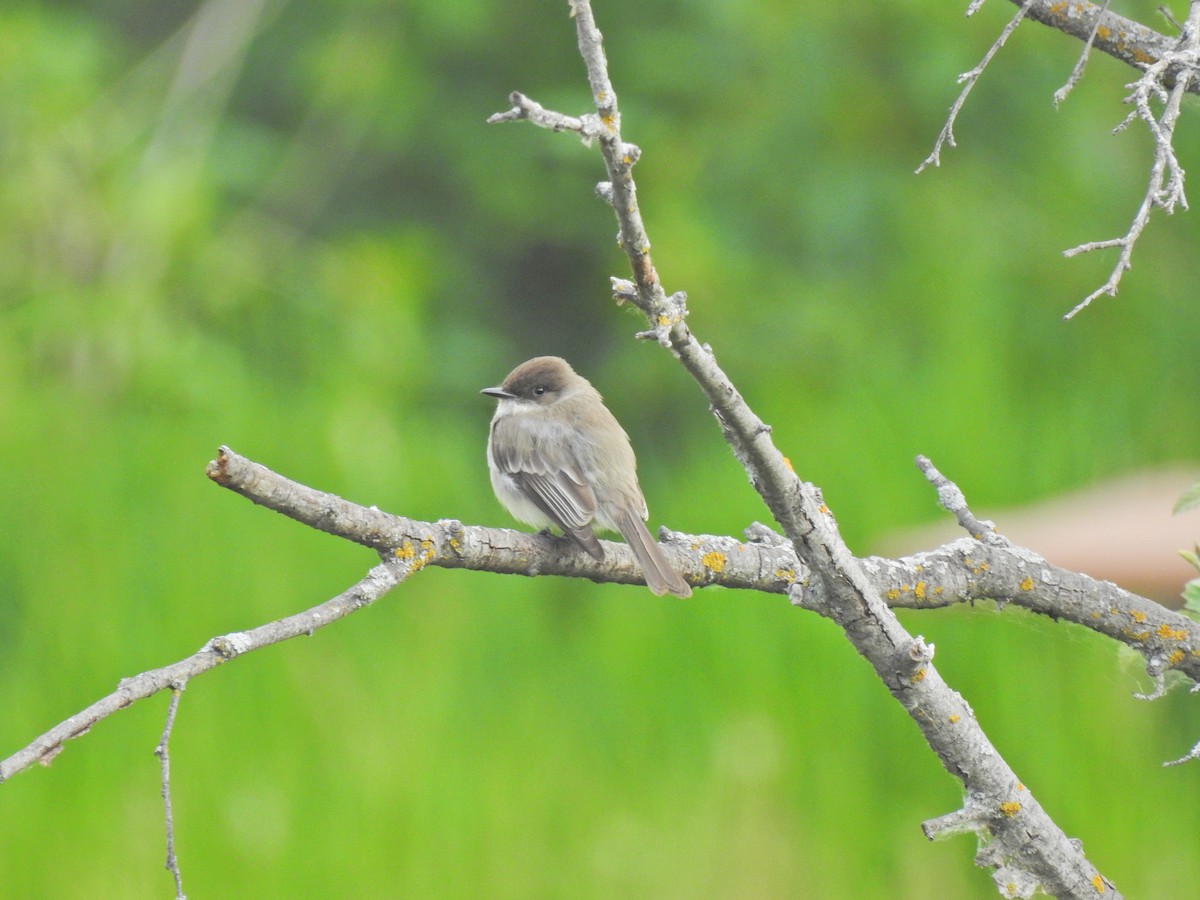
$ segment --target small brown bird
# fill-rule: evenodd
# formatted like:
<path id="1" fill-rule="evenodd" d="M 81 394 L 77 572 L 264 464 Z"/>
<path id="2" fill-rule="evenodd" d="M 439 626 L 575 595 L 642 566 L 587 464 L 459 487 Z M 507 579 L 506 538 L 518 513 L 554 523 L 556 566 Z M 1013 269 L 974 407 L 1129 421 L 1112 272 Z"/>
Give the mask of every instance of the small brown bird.
<path id="1" fill-rule="evenodd" d="M 480 392 L 499 400 L 491 425 L 487 453 L 493 489 L 499 501 L 516 519 L 540 528 L 555 525 L 595 559 L 603 560 L 604 552 L 593 531 L 593 525 L 620 533 L 631 548 L 652 593 L 689 597 L 692 589 L 670 565 L 644 523 L 649 513 L 637 479 L 635 457 L 628 437 L 593 386 L 560 357 L 546 356 L 531 359 L 514 369 L 499 387 L 485 388 Z"/>

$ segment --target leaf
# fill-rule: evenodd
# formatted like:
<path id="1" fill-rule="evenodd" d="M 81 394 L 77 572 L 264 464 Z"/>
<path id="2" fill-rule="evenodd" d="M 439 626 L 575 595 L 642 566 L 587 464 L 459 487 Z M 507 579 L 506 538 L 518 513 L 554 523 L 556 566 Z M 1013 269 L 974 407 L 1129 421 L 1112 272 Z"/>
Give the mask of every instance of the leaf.
<path id="1" fill-rule="evenodd" d="M 1200 506 L 1200 481 L 1197 481 L 1182 494 L 1173 507 L 1173 513 L 1177 514 Z"/>
<path id="2" fill-rule="evenodd" d="M 1182 595 L 1185 601 L 1184 608 L 1184 612 L 1190 614 L 1194 618 L 1200 617 L 1200 579 L 1193 579 L 1186 584 Z"/>

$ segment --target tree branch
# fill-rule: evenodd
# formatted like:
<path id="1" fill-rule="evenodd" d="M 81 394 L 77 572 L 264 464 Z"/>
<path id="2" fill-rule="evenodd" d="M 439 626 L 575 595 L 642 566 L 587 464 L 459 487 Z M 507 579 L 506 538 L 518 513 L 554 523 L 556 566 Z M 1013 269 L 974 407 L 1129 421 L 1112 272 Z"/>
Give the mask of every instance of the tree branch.
<path id="1" fill-rule="evenodd" d="M 1106 4 L 1099 5 L 1083 0 L 1073 0 L 1069 3 L 1058 0 L 1009 0 L 1019 6 L 1027 6 L 1026 14 L 1030 19 L 1086 42 L 1095 34 L 1090 46 L 1135 68 L 1144 69 L 1165 57 L 1176 47 L 1177 39 L 1160 33 L 1136 21 L 1109 11 Z M 1200 85 L 1193 85 L 1189 90 L 1194 93 L 1200 92 Z"/>
<path id="2" fill-rule="evenodd" d="M 1200 683 L 1200 641 L 1192 634 L 1198 629 L 1189 618 L 1110 583 L 1052 565 L 1034 551 L 1015 545 L 971 513 L 961 490 L 921 456 L 917 464 L 938 493 L 939 499 L 971 536 L 913 556 L 895 560 L 881 557 L 859 558 L 872 590 L 893 608 L 932 609 L 991 600 L 1083 626 L 1143 653 L 1151 675 L 1163 671 L 1162 663 Z M 622 542 L 604 542 L 606 560 L 601 562 L 574 550 L 570 542 L 543 534 L 467 525 L 456 520 L 420 521 L 361 506 L 295 482 L 224 447 L 208 471 L 213 480 L 251 500 L 306 525 L 374 549 L 386 559 L 394 556 L 424 565 L 515 575 L 553 575 L 585 578 L 601 583 L 644 584 L 633 556 Z M 670 532 L 664 551 L 672 563 L 694 587 L 717 586 L 789 595 L 800 607 L 819 608 L 828 600 L 821 582 L 812 578 L 790 543 L 770 529 L 756 523 L 746 530 L 746 539 Z"/>
<path id="3" fill-rule="evenodd" d="M 183 681 L 170 686 L 172 693 L 161 738 L 154 751 L 160 760 L 161 794 L 164 805 L 166 844 L 165 868 L 170 872 L 174 879 L 176 891 L 176 900 L 186 900 L 182 882 L 182 876 L 175 849 L 174 823 L 171 796 L 171 788 L 169 754 L 169 743 L 182 693 L 186 686 Z"/>
<path id="4" fill-rule="evenodd" d="M 1090 897 L 1111 887 L 1043 810 L 989 743 L 964 700 L 944 683 L 932 663 L 933 648 L 906 633 L 842 540 L 832 516 L 815 487 L 800 480 L 770 438 L 770 429 L 747 405 L 708 349 L 696 341 L 684 321 L 663 322 L 667 298 L 649 258 L 649 245 L 637 205 L 630 160 L 620 133 L 620 117 L 589 0 L 572 0 L 572 12 L 597 111 L 609 130 L 598 139 L 612 186 L 599 189 L 602 196 L 611 194 L 620 232 L 620 242 L 631 264 L 635 292 L 618 292 L 633 297 L 655 328 L 666 328 L 663 339 L 708 398 L 724 434 L 755 487 L 821 589 L 817 606 L 801 582 L 793 590 L 793 602 L 811 607 L 837 621 L 860 654 L 869 661 L 892 694 L 910 714 L 945 767 L 961 780 L 973 804 L 963 809 L 974 827 L 992 836 L 978 862 L 994 867 L 998 884 L 1037 884 L 1056 896 Z"/>
<path id="5" fill-rule="evenodd" d="M 1009 21 L 978 64 L 973 69 L 960 75 L 958 81 L 964 86 L 951 107 L 942 130 L 936 140 L 932 153 L 915 169 L 915 174 L 919 174 L 930 165 L 940 166 L 940 156 L 943 144 L 953 148 L 956 144 L 953 132 L 953 127 L 960 112 L 973 88 L 991 61 L 1007 41 L 1026 14 L 1032 0 L 1017 3 L 1020 7 L 1014 17 Z M 976 0 L 969 9 L 967 14 L 972 15 L 982 4 L 982 0 Z"/>
<path id="6" fill-rule="evenodd" d="M 1070 319 L 1101 295 L 1115 296 L 1124 273 L 1130 269 L 1134 245 L 1148 223 L 1154 209 L 1159 208 L 1169 215 L 1178 207 L 1188 209 L 1184 188 L 1184 171 L 1176 156 L 1173 141 L 1184 93 L 1200 85 L 1197 69 L 1200 64 L 1200 2 L 1193 0 L 1183 31 L 1174 48 L 1146 67 L 1141 79 L 1127 86 L 1133 91 L 1124 101 L 1136 107 L 1115 130 L 1122 130 L 1136 119 L 1144 123 L 1154 139 L 1155 150 L 1146 192 L 1126 234 L 1119 238 L 1083 244 L 1065 251 L 1064 256 L 1071 257 L 1094 250 L 1116 248 L 1120 250 L 1117 262 L 1108 280 L 1068 312 L 1064 318 Z M 1161 114 L 1156 114 L 1151 106 L 1156 101 L 1163 106 Z"/>
<path id="7" fill-rule="evenodd" d="M 645 584 L 641 570 L 626 543 L 602 541 L 606 556 L 600 562 L 583 553 L 573 552 L 571 541 L 542 533 L 531 534 L 509 529 L 464 525 L 456 520 L 443 520 L 433 523 L 414 520 L 359 505 L 290 480 L 224 447 L 206 471 L 211 480 L 255 502 L 311 527 L 374 549 L 385 559 L 395 558 L 408 562 L 415 570 L 427 565 L 515 575 L 555 575 L 587 578 L 601 583 Z M 794 553 L 787 547 L 774 546 L 759 539 L 744 543 L 730 537 L 679 534 L 660 529 L 665 538 L 662 550 L 675 569 L 694 586 L 714 584 L 783 594 L 806 571 L 797 571 Z"/>
<path id="8" fill-rule="evenodd" d="M 1184 172 L 1177 159 L 1172 142 L 1184 92 L 1200 93 L 1200 0 L 1190 0 L 1189 13 L 1178 38 L 1172 38 L 1108 10 L 1108 0 L 1101 5 L 1055 0 L 1010 0 L 1020 8 L 977 66 L 958 79 L 966 84 L 954 102 L 930 155 L 916 169 L 917 174 L 930 165 L 938 166 L 943 145 L 955 146 L 953 126 L 979 76 L 1024 16 L 1083 40 L 1084 48 L 1065 85 L 1054 94 L 1054 103 L 1059 104 L 1080 80 L 1088 55 L 1093 47 L 1143 72 L 1139 79 L 1128 86 L 1133 92 L 1123 100 L 1136 108 L 1115 130 L 1120 131 L 1136 119 L 1143 121 L 1155 140 L 1155 152 L 1147 190 L 1126 234 L 1119 238 L 1088 242 L 1064 251 L 1067 258 L 1101 249 L 1119 249 L 1118 259 L 1107 281 L 1063 316 L 1069 320 L 1100 296 L 1115 296 L 1123 276 L 1131 267 L 1132 252 L 1155 207 L 1171 215 L 1177 205 L 1188 208 L 1184 190 Z M 972 0 L 966 15 L 971 15 L 983 5 L 983 0 Z M 1153 100 L 1164 106 L 1161 115 L 1156 115 L 1150 106 Z"/>
<path id="9" fill-rule="evenodd" d="M 0 763 L 0 783 L 38 762 L 48 766 L 69 740 L 87 733 L 93 725 L 137 701 L 184 683 L 238 656 L 301 635 L 308 635 L 370 604 L 421 567 L 416 558 L 402 559 L 398 558 L 376 566 L 359 582 L 342 593 L 311 609 L 248 630 L 214 637 L 194 654 L 175 663 L 121 680 L 116 690 L 60 723 Z"/>

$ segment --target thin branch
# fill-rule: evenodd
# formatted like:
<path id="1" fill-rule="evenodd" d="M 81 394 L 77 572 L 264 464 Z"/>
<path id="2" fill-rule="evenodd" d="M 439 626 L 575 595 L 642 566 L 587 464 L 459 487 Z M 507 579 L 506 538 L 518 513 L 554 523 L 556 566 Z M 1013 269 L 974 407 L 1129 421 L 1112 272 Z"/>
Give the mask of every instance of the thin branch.
<path id="1" fill-rule="evenodd" d="M 1024 0 L 1015 16 L 1011 19 L 977 65 L 971 70 L 959 76 L 958 82 L 965 85 L 951 107 L 944 125 L 936 140 L 932 153 L 916 168 L 915 173 L 920 174 L 928 165 L 940 166 L 940 154 L 944 144 L 952 148 L 956 146 L 953 131 L 954 124 L 971 91 L 992 59 L 1004 45 L 1024 17 L 1033 0 Z M 982 4 L 982 0 L 976 0 L 968 10 L 967 15 L 972 15 Z"/>
<path id="2" fill-rule="evenodd" d="M 0 783 L 38 762 L 48 766 L 69 740 L 87 733 L 93 725 L 137 701 L 182 684 L 238 656 L 302 635 L 308 635 L 370 604 L 420 568 L 419 559 L 396 559 L 374 566 L 360 582 L 340 594 L 308 610 L 248 630 L 214 637 L 195 653 L 180 661 L 121 680 L 114 691 L 55 726 L 0 763 Z"/>
<path id="3" fill-rule="evenodd" d="M 548 110 L 536 102 L 518 92 L 513 92 L 508 99 L 515 105 L 509 110 L 491 115 L 486 121 L 490 124 L 524 120 L 556 132 L 569 131 L 575 132 L 584 137 L 585 142 L 590 140 L 589 134 L 590 126 L 581 118 L 568 116 Z"/>
<path id="4" fill-rule="evenodd" d="M 180 682 L 171 686 L 172 693 L 161 738 L 154 752 L 160 759 L 161 793 L 164 805 L 166 844 L 165 868 L 173 875 L 176 891 L 176 900 L 186 900 L 182 882 L 182 876 L 175 849 L 174 821 L 171 797 L 169 751 L 169 743 L 182 693 L 186 686 L 186 682 Z"/>
<path id="5" fill-rule="evenodd" d="M 1085 42 L 1084 46 L 1066 82 L 1053 94 L 1053 101 L 1056 106 L 1060 105 L 1067 97 L 1082 78 L 1090 53 L 1100 29 L 1102 16 L 1108 11 L 1110 0 L 1104 0 L 1100 15 L 1095 16 L 1095 23 Z"/>
<path id="6" fill-rule="evenodd" d="M 1116 296 L 1123 275 L 1130 269 L 1133 249 L 1156 207 L 1170 214 L 1177 204 L 1185 209 L 1184 174 L 1173 148 L 1174 132 L 1184 93 L 1200 91 L 1200 0 L 1191 0 L 1188 16 L 1178 38 L 1172 38 L 1109 11 L 1109 0 L 1101 4 L 1054 0 L 1011 0 L 1019 9 L 976 68 L 958 78 L 966 83 L 953 105 L 931 153 L 916 170 L 918 174 L 930 164 L 938 166 L 943 145 L 955 146 L 953 125 L 978 77 L 1024 16 L 1083 40 L 1084 48 L 1065 84 L 1053 96 L 1056 105 L 1062 101 L 1079 81 L 1093 46 L 1143 72 L 1125 101 L 1136 108 L 1117 128 L 1118 132 L 1135 119 L 1143 121 L 1155 140 L 1155 154 L 1145 195 L 1124 237 L 1085 243 L 1063 252 L 1068 258 L 1095 250 L 1119 249 L 1118 259 L 1108 279 L 1063 316 L 1069 320 L 1100 296 Z M 968 9 L 969 16 L 982 5 L 982 0 L 972 0 Z M 1152 101 L 1164 106 L 1160 117 L 1152 111 Z"/>
<path id="7" fill-rule="evenodd" d="M 1177 47 L 1149 66 L 1138 81 L 1128 86 L 1133 92 L 1124 100 L 1136 108 L 1118 127 L 1120 131 L 1135 119 L 1141 120 L 1150 132 L 1155 142 L 1154 156 L 1146 191 L 1126 234 L 1119 238 L 1086 243 L 1063 252 L 1068 258 L 1099 249 L 1120 249 L 1118 259 L 1107 281 L 1072 308 L 1064 317 L 1069 320 L 1100 296 L 1115 296 L 1123 276 L 1131 267 L 1131 259 L 1134 247 L 1156 207 L 1171 215 L 1177 206 L 1187 209 L 1183 170 L 1176 155 L 1173 140 L 1185 93 L 1199 81 L 1195 68 L 1200 64 L 1200 3 L 1193 0 Z M 1157 101 L 1163 104 L 1162 114 L 1156 116 L 1152 104 Z"/>
<path id="8" fill-rule="evenodd" d="M 1176 766 L 1192 760 L 1200 758 L 1200 742 L 1197 742 L 1188 753 L 1178 759 L 1164 763 L 1164 766 Z"/>

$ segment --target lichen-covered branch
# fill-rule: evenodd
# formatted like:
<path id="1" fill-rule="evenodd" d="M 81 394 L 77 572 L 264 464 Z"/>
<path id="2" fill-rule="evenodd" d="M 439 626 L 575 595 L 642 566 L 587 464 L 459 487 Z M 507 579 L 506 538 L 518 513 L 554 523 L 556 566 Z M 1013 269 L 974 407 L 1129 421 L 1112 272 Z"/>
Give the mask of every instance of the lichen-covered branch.
<path id="1" fill-rule="evenodd" d="M 962 491 L 922 457 L 917 464 L 936 490 L 943 506 L 955 516 L 970 536 L 903 559 L 869 557 L 857 559 L 875 592 L 891 607 L 930 610 L 985 600 L 1009 603 L 1057 620 L 1071 621 L 1125 644 L 1146 655 L 1152 676 L 1162 668 L 1156 660 L 1200 683 L 1200 640 L 1191 619 L 1110 583 L 1054 566 L 1032 550 L 1013 544 L 971 513 Z M 224 447 L 209 468 L 209 476 L 219 484 L 296 521 L 414 564 L 521 575 L 537 574 L 587 578 L 601 583 L 640 584 L 643 579 L 626 545 L 606 541 L 604 562 L 574 551 L 561 539 L 544 534 L 469 525 L 454 520 L 420 521 L 362 506 L 293 481 Z M 694 587 L 715 586 L 789 595 L 804 607 L 819 608 L 828 602 L 826 592 L 797 558 L 791 543 L 763 525 L 748 527 L 744 541 L 733 537 L 669 532 L 663 549 L 676 567 Z"/>
<path id="2" fill-rule="evenodd" d="M 214 482 L 300 523 L 374 549 L 390 562 L 388 571 L 371 573 L 361 584 L 304 613 L 248 631 L 216 637 L 187 660 L 122 681 L 117 691 L 61 723 L 0 764 L 0 782 L 37 761 L 49 763 L 69 738 L 78 736 L 120 709 L 164 690 L 178 691 L 189 679 L 241 653 L 316 630 L 368 605 L 390 587 L 391 565 L 410 573 L 427 565 L 524 575 L 555 575 L 629 584 L 642 583 L 639 571 L 623 543 L 606 543 L 606 565 L 564 547 L 559 538 L 504 529 L 465 525 L 453 520 L 423 522 L 364 507 L 293 481 L 224 447 L 207 470 Z M 1031 551 L 1002 540 L 962 539 L 933 550 L 899 560 L 871 557 L 858 560 L 872 585 L 890 607 L 929 610 L 987 599 L 1015 605 L 1095 630 L 1143 652 L 1152 676 L 1173 669 L 1200 683 L 1200 648 L 1196 648 L 1191 620 L 1116 586 L 1052 566 Z M 772 594 L 790 594 L 797 605 L 823 610 L 828 602 L 824 588 L 798 560 L 791 544 L 771 529 L 757 523 L 747 528 L 745 538 L 672 533 L 664 550 L 694 586 L 718 585 Z M 976 524 L 961 493 L 951 482 L 932 479 L 944 504 L 973 533 L 990 530 L 990 523 Z"/>
<path id="3" fill-rule="evenodd" d="M 645 584 L 640 568 L 626 543 L 602 541 L 606 558 L 598 561 L 586 554 L 572 551 L 570 541 L 546 534 L 467 525 L 455 520 L 426 522 L 389 514 L 376 508 L 361 506 L 290 480 L 224 447 L 207 469 L 210 479 L 250 500 L 317 529 L 374 549 L 386 559 L 396 558 L 419 568 L 428 565 L 516 575 L 553 575 L 588 578 L 602 583 Z M 804 577 L 790 548 L 759 541 L 740 541 L 728 537 L 674 533 L 661 528 L 662 548 L 673 566 L 694 587 L 712 584 L 784 594 L 797 579 Z"/>
<path id="4" fill-rule="evenodd" d="M 1009 0 L 1014 4 L 1025 7 L 1027 17 L 1085 42 L 1091 41 L 1092 47 L 1135 68 L 1143 69 L 1159 61 L 1172 52 L 1176 46 L 1177 39 L 1158 32 L 1136 21 L 1109 11 L 1108 4 L 1097 4 L 1081 0 Z M 1194 93 L 1200 92 L 1200 86 L 1194 84 L 1189 90 Z"/>

